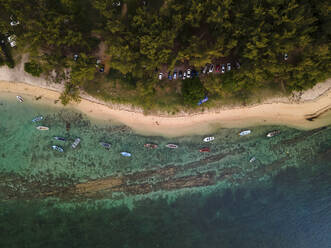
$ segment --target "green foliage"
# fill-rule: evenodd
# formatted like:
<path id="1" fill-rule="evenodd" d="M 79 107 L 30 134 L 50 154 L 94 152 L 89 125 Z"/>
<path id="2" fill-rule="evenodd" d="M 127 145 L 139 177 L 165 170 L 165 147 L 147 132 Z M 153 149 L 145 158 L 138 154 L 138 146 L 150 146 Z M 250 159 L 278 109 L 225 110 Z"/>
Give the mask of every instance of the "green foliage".
<path id="1" fill-rule="evenodd" d="M 206 93 L 205 89 L 201 83 L 200 79 L 196 77 L 195 78 L 183 80 L 182 85 L 182 92 L 184 104 L 186 105 L 193 106 L 191 107 L 197 106 L 198 102 L 205 97 L 205 93 Z"/>
<path id="2" fill-rule="evenodd" d="M 24 70 L 28 73 L 29 73 L 34 76 L 39 77 L 42 72 L 42 68 L 41 67 L 37 62 L 33 61 L 29 62 L 28 62 L 24 64 Z"/>
<path id="3" fill-rule="evenodd" d="M 65 84 L 65 89 L 61 94 L 60 99 L 62 104 L 65 105 L 66 105 L 71 101 L 79 102 L 80 100 L 79 91 L 80 93 L 78 86 L 72 83 L 73 82 L 69 82 Z"/>

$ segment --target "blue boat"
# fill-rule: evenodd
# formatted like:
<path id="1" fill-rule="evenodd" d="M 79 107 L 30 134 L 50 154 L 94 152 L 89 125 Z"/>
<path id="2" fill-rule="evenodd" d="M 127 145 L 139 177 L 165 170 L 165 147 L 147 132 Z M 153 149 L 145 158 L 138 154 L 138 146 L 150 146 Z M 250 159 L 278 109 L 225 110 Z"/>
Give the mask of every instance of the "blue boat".
<path id="1" fill-rule="evenodd" d="M 33 119 L 32 118 L 32 122 L 37 122 L 43 120 L 43 116 L 40 116 L 36 117 Z"/>
<path id="2" fill-rule="evenodd" d="M 60 152 L 64 152 L 64 149 L 63 148 L 59 146 L 54 145 L 53 144 L 52 149 L 57 151 Z"/>
<path id="3" fill-rule="evenodd" d="M 111 147 L 112 146 L 108 143 L 102 142 L 98 143 L 105 148 L 109 150 Z"/>
<path id="4" fill-rule="evenodd" d="M 206 97 L 198 102 L 198 105 L 202 105 L 201 104 L 208 101 L 208 97 L 206 95 Z"/>
<path id="5" fill-rule="evenodd" d="M 62 137 L 56 136 L 53 138 L 60 141 L 66 141 L 66 139 Z"/>
<path id="6" fill-rule="evenodd" d="M 125 152 L 121 152 L 121 155 L 125 157 L 131 157 L 131 153 Z"/>

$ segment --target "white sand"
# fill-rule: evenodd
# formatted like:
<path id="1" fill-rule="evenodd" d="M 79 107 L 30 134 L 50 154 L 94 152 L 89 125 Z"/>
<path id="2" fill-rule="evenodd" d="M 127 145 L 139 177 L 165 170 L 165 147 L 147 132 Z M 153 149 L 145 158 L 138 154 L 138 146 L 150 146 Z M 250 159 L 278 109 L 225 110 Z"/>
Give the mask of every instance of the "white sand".
<path id="1" fill-rule="evenodd" d="M 259 125 L 282 124 L 304 129 L 309 129 L 331 124 L 331 111 L 329 111 L 313 121 L 307 121 L 305 118 L 310 115 L 318 112 L 323 109 L 331 108 L 331 78 L 325 82 L 317 84 L 314 88 L 303 93 L 296 93 L 296 97 L 268 99 L 265 103 L 252 106 L 227 109 L 212 110 L 201 114 L 183 114 L 175 116 L 168 116 L 164 115 L 160 116 L 152 115 L 145 116 L 140 109 L 133 109 L 127 106 L 108 104 L 82 93 L 83 100 L 77 104 L 72 104 L 68 107 L 73 107 L 85 113 L 91 117 L 99 119 L 120 122 L 130 127 L 140 133 L 151 135 L 162 135 L 170 137 L 193 134 L 205 134 L 213 132 L 217 128 L 246 127 Z M 22 66 L 14 69 L 10 69 L 3 66 L 0 70 L 0 92 L 8 92 L 18 94 L 33 96 L 41 96 L 52 104 L 59 96 L 62 89 L 62 85 L 52 84 L 48 83 L 43 79 L 33 77 L 24 72 Z"/>

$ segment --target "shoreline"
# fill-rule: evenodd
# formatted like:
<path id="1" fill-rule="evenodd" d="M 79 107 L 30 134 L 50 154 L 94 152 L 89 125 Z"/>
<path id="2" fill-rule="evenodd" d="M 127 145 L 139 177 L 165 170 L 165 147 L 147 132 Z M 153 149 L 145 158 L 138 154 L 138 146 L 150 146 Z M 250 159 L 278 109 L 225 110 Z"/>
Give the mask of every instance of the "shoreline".
<path id="1" fill-rule="evenodd" d="M 251 106 L 241 107 L 227 108 L 216 110 L 210 110 L 203 113 L 186 114 L 181 116 L 149 115 L 144 115 L 142 110 L 134 109 L 120 109 L 112 108 L 106 103 L 82 93 L 82 99 L 80 103 L 73 103 L 63 108 L 73 108 L 95 119 L 104 121 L 117 122 L 128 126 L 138 133 L 146 135 L 159 135 L 169 137 L 173 137 L 198 134 L 202 135 L 211 133 L 220 128 L 247 128 L 251 126 L 268 125 L 285 125 L 302 129 L 312 129 L 331 124 L 331 114 L 329 110 L 331 107 L 331 89 L 328 89 L 315 98 L 294 102 L 268 102 Z M 2 81 L 0 79 L 0 92 L 18 94 L 34 97 L 41 96 L 46 102 L 55 106 L 60 106 L 60 103 L 54 104 L 60 95 L 60 90 L 55 88 L 46 88 L 43 86 L 38 86 L 25 83 Z M 312 121 L 306 120 L 323 110 L 322 114 Z M 331 79 L 326 82 L 331 85 Z"/>

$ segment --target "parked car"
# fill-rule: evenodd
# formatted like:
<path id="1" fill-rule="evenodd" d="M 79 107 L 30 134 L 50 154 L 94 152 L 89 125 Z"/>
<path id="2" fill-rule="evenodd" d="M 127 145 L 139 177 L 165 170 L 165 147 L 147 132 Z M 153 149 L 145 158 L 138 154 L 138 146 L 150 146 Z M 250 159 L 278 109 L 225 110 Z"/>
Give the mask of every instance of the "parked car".
<path id="1" fill-rule="evenodd" d="M 192 77 L 198 77 L 199 73 L 198 71 L 194 70 L 192 70 Z"/>
<path id="2" fill-rule="evenodd" d="M 221 66 L 221 73 L 225 73 L 225 65 L 223 63 Z"/>
<path id="3" fill-rule="evenodd" d="M 102 64 L 100 64 L 99 68 L 99 72 L 104 72 L 104 65 Z"/>
<path id="4" fill-rule="evenodd" d="M 181 71 L 179 71 L 178 76 L 180 78 L 184 77 L 183 76 L 183 72 Z"/>
<path id="5" fill-rule="evenodd" d="M 16 35 L 9 35 L 11 36 L 7 36 L 9 37 L 7 38 L 9 43 L 11 47 L 15 47 L 16 45 Z"/>
<path id="6" fill-rule="evenodd" d="M 187 72 L 187 78 L 191 78 L 191 69 L 188 69 Z"/>
<path id="7" fill-rule="evenodd" d="M 206 74 L 208 70 L 208 64 L 206 64 L 202 71 L 203 74 Z"/>
<path id="8" fill-rule="evenodd" d="M 216 72 L 220 72 L 220 65 L 216 65 L 216 69 L 215 67 Z"/>
<path id="9" fill-rule="evenodd" d="M 79 55 L 78 54 L 74 54 L 73 58 L 75 62 L 76 61 L 77 61 L 79 57 Z"/>
<path id="10" fill-rule="evenodd" d="M 214 65 L 212 63 L 209 68 L 208 72 L 211 73 L 214 71 Z"/>
<path id="11" fill-rule="evenodd" d="M 183 74 L 183 79 L 185 80 L 187 76 L 187 72 L 185 70 Z"/>
<path id="12" fill-rule="evenodd" d="M 172 80 L 172 74 L 170 70 L 168 73 L 168 79 L 171 80 Z"/>
<path id="13" fill-rule="evenodd" d="M 162 80 L 163 76 L 163 73 L 161 71 L 158 76 L 158 79 L 161 80 Z"/>
<path id="14" fill-rule="evenodd" d="M 231 69 L 231 63 L 227 63 L 227 70 L 230 71 Z"/>
<path id="15" fill-rule="evenodd" d="M 288 54 L 286 52 L 284 55 L 284 59 L 285 61 L 288 60 Z"/>
<path id="16" fill-rule="evenodd" d="M 177 71 L 175 70 L 173 74 L 173 79 L 176 80 L 177 78 Z"/>

